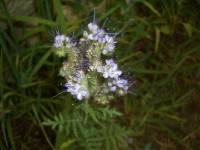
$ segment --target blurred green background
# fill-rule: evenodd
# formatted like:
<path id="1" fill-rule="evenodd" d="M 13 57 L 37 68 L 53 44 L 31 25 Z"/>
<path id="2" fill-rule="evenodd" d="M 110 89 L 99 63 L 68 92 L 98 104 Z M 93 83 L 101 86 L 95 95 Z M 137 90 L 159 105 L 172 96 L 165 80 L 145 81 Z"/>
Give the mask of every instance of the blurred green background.
<path id="1" fill-rule="evenodd" d="M 184 150 L 200 150 L 200 144 L 200 44 L 200 0 L 194 0 L 192 1 L 186 0 L 80 0 L 0 0 L 0 126 L 0 149 L 5 150 L 9 149 L 24 150 L 47 150 L 51 149 L 51 145 L 55 140 L 55 132 L 49 128 L 42 125 L 42 122 L 45 117 L 51 117 L 63 109 L 68 109 L 61 107 L 65 104 L 68 108 L 76 104 L 70 95 L 66 93 L 54 98 L 51 98 L 61 91 L 64 80 L 57 75 L 62 64 L 62 60 L 53 55 L 52 50 L 53 37 L 55 36 L 56 31 L 70 35 L 74 32 L 75 36 L 79 36 L 82 31 L 92 19 L 94 7 L 98 21 L 101 25 L 107 20 L 105 26 L 109 32 L 120 32 L 116 51 L 116 59 L 123 71 L 129 74 L 129 78 L 135 82 L 130 94 L 124 97 L 117 98 L 115 102 L 110 105 L 121 111 L 123 115 L 119 122 L 131 130 L 132 135 L 129 144 L 130 149 L 137 150 L 175 150 L 179 149 Z"/>

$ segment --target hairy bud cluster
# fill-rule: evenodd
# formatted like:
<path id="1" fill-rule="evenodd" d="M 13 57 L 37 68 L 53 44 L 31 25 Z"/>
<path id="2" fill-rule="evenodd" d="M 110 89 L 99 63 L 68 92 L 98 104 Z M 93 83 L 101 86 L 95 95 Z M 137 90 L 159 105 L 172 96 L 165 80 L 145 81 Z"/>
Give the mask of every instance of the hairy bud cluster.
<path id="1" fill-rule="evenodd" d="M 55 54 L 61 57 L 65 57 L 66 60 L 63 64 L 63 66 L 60 70 L 60 75 L 66 79 L 65 87 L 67 92 L 71 93 L 75 98 L 79 100 L 88 99 L 92 99 L 100 103 L 104 104 L 109 102 L 109 100 L 113 99 L 115 94 L 120 95 L 125 95 L 128 91 L 129 85 L 128 80 L 122 78 L 122 71 L 118 69 L 118 65 L 114 61 L 112 58 L 108 59 L 104 59 L 113 55 L 116 43 L 115 38 L 108 33 L 104 30 L 99 27 L 96 23 L 93 22 L 88 24 L 88 30 L 83 32 L 83 36 L 78 42 L 74 42 L 73 38 L 63 35 L 56 35 L 54 39 Z"/>

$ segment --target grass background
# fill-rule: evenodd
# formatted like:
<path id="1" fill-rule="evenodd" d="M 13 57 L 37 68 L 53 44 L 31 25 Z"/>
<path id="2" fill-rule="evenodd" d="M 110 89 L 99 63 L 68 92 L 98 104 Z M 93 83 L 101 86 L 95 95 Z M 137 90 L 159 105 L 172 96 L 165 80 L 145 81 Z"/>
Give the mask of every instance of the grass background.
<path id="1" fill-rule="evenodd" d="M 49 128 L 42 126 L 42 120 L 46 117 L 51 117 L 62 109 L 63 103 L 70 107 L 75 103 L 70 94 L 63 94 L 53 99 L 51 98 L 62 90 L 63 79 L 58 76 L 59 67 L 61 66 L 62 61 L 53 55 L 52 44 L 54 35 L 56 30 L 70 35 L 74 32 L 77 37 L 81 32 L 92 19 L 94 7 L 100 25 L 108 18 L 106 25 L 107 30 L 114 32 L 120 32 L 116 52 L 116 58 L 122 70 L 129 74 L 129 78 L 135 80 L 135 85 L 133 88 L 133 93 L 119 99 L 112 105 L 123 112 L 123 118 L 119 121 L 132 130 L 130 145 L 132 149 L 141 150 L 139 149 L 150 150 L 156 149 L 167 150 L 174 150 L 178 149 L 185 150 L 196 150 L 200 149 L 200 100 L 200 79 L 200 24 L 199 20 L 200 16 L 199 10 L 200 4 L 198 0 L 189 1 L 185 0 L 169 0 L 165 1 L 155 0 L 83 0 L 79 1 L 70 0 L 0 0 L 0 126 L 0 149 L 4 150 L 9 149 L 22 149 L 27 150 L 32 149 L 51 150 L 51 143 L 54 143 L 55 137 L 55 133 Z"/>

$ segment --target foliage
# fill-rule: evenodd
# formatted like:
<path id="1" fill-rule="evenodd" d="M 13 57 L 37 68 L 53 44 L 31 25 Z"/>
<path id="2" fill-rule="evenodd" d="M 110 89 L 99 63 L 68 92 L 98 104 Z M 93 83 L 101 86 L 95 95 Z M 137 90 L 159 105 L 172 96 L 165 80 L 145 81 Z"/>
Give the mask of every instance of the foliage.
<path id="1" fill-rule="evenodd" d="M 86 150 L 93 149 L 120 149 L 124 147 L 125 141 L 128 137 L 128 130 L 124 127 L 121 126 L 116 122 L 122 114 L 115 110 L 116 109 L 111 109 L 107 107 L 97 106 L 97 108 L 86 103 L 84 103 L 75 107 L 72 112 L 64 112 L 54 116 L 52 120 L 48 118 L 44 125 L 50 125 L 54 129 L 56 128 L 58 131 L 57 135 L 58 135 L 57 144 L 58 150 L 63 143 L 60 143 L 60 141 L 75 140 L 75 144 L 71 146 L 71 149 L 88 149 Z"/>

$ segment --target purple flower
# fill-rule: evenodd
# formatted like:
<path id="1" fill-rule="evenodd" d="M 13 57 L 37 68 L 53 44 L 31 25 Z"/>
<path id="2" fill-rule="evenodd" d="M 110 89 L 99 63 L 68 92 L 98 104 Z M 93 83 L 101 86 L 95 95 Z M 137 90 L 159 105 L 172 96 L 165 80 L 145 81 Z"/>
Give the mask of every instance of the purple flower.
<path id="1" fill-rule="evenodd" d="M 65 40 L 65 35 L 56 35 L 56 37 L 54 39 L 54 47 L 59 48 L 63 47 L 63 43 Z"/>
<path id="2" fill-rule="evenodd" d="M 86 87 L 82 84 L 81 83 L 83 79 L 84 81 L 84 77 L 82 76 L 84 76 L 83 72 L 79 71 L 78 71 L 73 78 L 73 82 L 72 80 L 69 80 L 65 85 L 66 89 L 67 87 L 67 92 L 69 92 L 75 97 L 79 100 L 81 100 L 85 98 L 88 98 L 89 96 L 89 92 Z"/>
<path id="3" fill-rule="evenodd" d="M 121 89 L 126 93 L 127 93 L 129 86 L 128 85 L 128 81 L 124 79 L 120 78 L 113 78 L 115 79 L 110 79 L 108 82 L 108 88 L 109 88 L 111 92 L 115 92 L 117 89 Z"/>
<path id="4" fill-rule="evenodd" d="M 108 77 L 113 78 L 118 78 L 122 73 L 122 71 L 120 70 L 118 70 L 118 68 L 117 64 L 114 63 L 113 59 L 108 59 L 110 60 L 106 60 L 106 64 L 105 66 L 101 66 L 97 67 L 97 72 L 98 72 L 102 73 L 104 78 L 110 78 Z"/>
<path id="5" fill-rule="evenodd" d="M 75 43 L 72 42 L 71 38 L 64 35 L 56 35 L 56 37 L 54 39 L 54 47 L 57 48 L 65 48 L 63 47 L 72 48 L 70 47 L 75 46 Z"/>
<path id="6" fill-rule="evenodd" d="M 79 100 L 81 100 L 85 98 L 88 98 L 89 94 L 89 92 L 85 89 L 87 88 L 84 88 L 81 84 L 77 83 L 73 83 L 72 81 L 68 81 L 65 85 L 66 89 L 67 87 L 67 92 L 69 92 Z"/>
<path id="7" fill-rule="evenodd" d="M 88 29 L 93 33 L 94 33 L 94 34 L 98 32 L 99 28 L 97 24 L 93 23 L 89 23 L 88 25 Z"/>
<path id="8" fill-rule="evenodd" d="M 105 55 L 112 53 L 113 53 L 115 47 L 115 43 L 116 43 L 114 40 L 114 38 L 110 36 L 106 33 L 105 32 L 104 30 L 99 28 L 97 24 L 93 23 L 89 23 L 88 26 L 88 28 L 90 32 L 89 34 L 86 32 L 84 32 L 84 36 L 90 40 L 100 42 L 98 43 L 105 44 L 103 50 L 102 48 L 102 53 Z"/>
<path id="9" fill-rule="evenodd" d="M 61 57 L 63 57 L 69 54 L 68 57 L 70 57 L 72 52 L 74 60 L 68 59 L 69 62 L 61 68 L 60 74 L 67 79 L 65 86 L 67 92 L 71 93 L 77 100 L 89 99 L 91 95 L 91 97 L 97 97 L 96 100 L 101 101 L 100 99 L 106 95 L 106 99 L 101 102 L 104 103 L 109 100 L 114 96 L 113 93 L 117 93 L 118 95 L 122 95 L 127 93 L 129 86 L 127 80 L 121 78 L 122 72 L 118 67 L 118 66 L 113 59 L 105 59 L 104 55 L 109 55 L 113 53 L 116 45 L 115 36 L 112 36 L 112 34 L 108 33 L 103 29 L 100 28 L 96 23 L 92 22 L 87 25 L 88 29 L 83 33 L 83 37 L 76 41 L 70 37 L 60 34 L 55 36 L 54 41 L 54 47 L 57 48 L 56 54 Z M 97 74 L 99 74 L 105 79 L 98 81 L 99 75 L 97 79 Z M 86 63 L 87 67 L 84 67 Z"/>
<path id="10" fill-rule="evenodd" d="M 113 84 L 114 84 L 125 91 L 126 93 L 128 90 L 129 86 L 128 85 L 128 81 L 124 79 L 120 78 L 116 78 L 113 82 Z"/>

